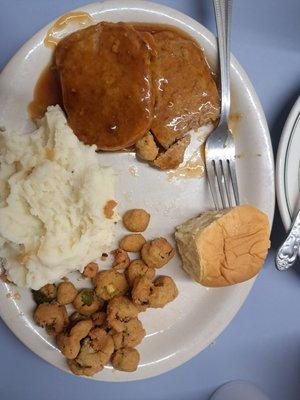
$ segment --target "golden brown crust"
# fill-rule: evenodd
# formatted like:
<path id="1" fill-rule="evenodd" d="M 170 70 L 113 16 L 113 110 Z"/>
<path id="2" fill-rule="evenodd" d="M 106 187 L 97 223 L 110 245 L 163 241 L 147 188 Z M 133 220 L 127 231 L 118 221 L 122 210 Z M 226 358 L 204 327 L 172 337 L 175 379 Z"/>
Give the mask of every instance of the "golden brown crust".
<path id="1" fill-rule="evenodd" d="M 115 350 L 125 347 L 134 347 L 141 343 L 146 334 L 145 330 L 141 322 L 138 318 L 131 318 L 125 325 L 125 330 L 121 332 L 117 332 L 112 335 L 114 342 Z"/>
<path id="2" fill-rule="evenodd" d="M 128 285 L 125 275 L 112 270 L 105 270 L 100 272 L 93 278 L 93 282 L 96 287 L 95 291 L 98 297 L 104 300 L 109 300 L 115 296 L 124 295 L 128 290 Z"/>
<path id="3" fill-rule="evenodd" d="M 159 149 L 154 140 L 153 136 L 150 131 L 144 136 L 138 140 L 135 146 L 137 156 L 141 159 L 147 161 L 152 161 L 157 157 L 159 150 Z"/>
<path id="4" fill-rule="evenodd" d="M 90 315 L 98 311 L 103 307 L 104 301 L 96 296 L 96 294 L 93 289 L 82 289 L 76 296 L 72 304 L 75 309 L 75 310 L 84 315 Z"/>
<path id="5" fill-rule="evenodd" d="M 130 260 L 127 252 L 124 250 L 120 248 L 118 248 L 111 252 L 111 253 L 114 257 L 114 261 L 112 267 L 113 269 L 118 270 L 124 270 L 129 266 L 130 262 Z"/>
<path id="6" fill-rule="evenodd" d="M 114 209 L 117 205 L 118 203 L 114 200 L 108 200 L 104 206 L 103 209 L 104 216 L 108 219 L 112 219 L 114 215 Z"/>
<path id="7" fill-rule="evenodd" d="M 152 290 L 153 284 L 152 279 L 147 278 L 145 275 L 140 277 L 135 278 L 132 289 L 131 294 L 133 303 L 137 306 L 143 306 L 147 307 L 149 303 L 149 298 Z"/>
<path id="8" fill-rule="evenodd" d="M 82 274 L 84 276 L 90 278 L 94 278 L 96 275 L 98 271 L 98 264 L 94 262 L 90 262 L 90 263 L 86 265 Z"/>
<path id="9" fill-rule="evenodd" d="M 127 322 L 131 319 L 137 317 L 138 313 L 137 307 L 126 297 L 122 296 L 118 296 L 110 300 L 107 307 L 107 322 L 109 327 L 113 329 L 117 332 L 121 332 L 125 330 Z"/>
<path id="10" fill-rule="evenodd" d="M 175 255 L 175 251 L 171 244 L 166 239 L 161 237 L 162 238 L 157 238 L 150 241 L 146 242 L 142 248 L 141 253 L 142 260 L 151 268 L 160 268 L 169 262 Z"/>
<path id="11" fill-rule="evenodd" d="M 68 316 L 66 308 L 64 305 L 44 303 L 41 303 L 36 309 L 34 313 L 34 319 L 38 326 L 45 327 L 47 333 L 51 336 L 55 336 L 62 332 L 68 323 Z"/>
<path id="12" fill-rule="evenodd" d="M 104 325 L 106 321 L 106 313 L 102 311 L 98 312 L 97 312 L 93 314 L 92 313 L 91 319 L 92 317 L 92 321 L 95 327 L 99 327 Z"/>
<path id="13" fill-rule="evenodd" d="M 130 347 L 125 347 L 123 348 L 118 350 L 113 354 L 112 359 L 112 364 L 114 368 L 121 371 L 132 372 L 136 370 L 137 369 L 140 358 L 139 352 L 135 349 Z"/>
<path id="14" fill-rule="evenodd" d="M 146 276 L 148 279 L 153 280 L 155 276 L 155 269 L 148 266 L 141 260 L 140 259 L 136 259 L 131 262 L 125 273 L 127 280 L 130 286 L 133 286 L 134 282 L 137 277 Z"/>
<path id="15" fill-rule="evenodd" d="M 219 287 L 231 285 L 245 281 L 255 276 L 261 268 L 267 255 L 268 249 L 270 244 L 269 239 L 270 231 L 268 217 L 256 208 L 249 205 L 244 205 L 218 213 L 210 213 L 212 220 L 204 229 L 195 230 L 190 233 L 181 231 L 179 226 L 175 235 L 178 245 L 180 254 L 182 255 L 184 268 L 193 278 L 204 286 L 215 287 Z M 201 223 L 202 216 L 195 220 L 194 227 Z"/>
<path id="16" fill-rule="evenodd" d="M 62 305 L 66 305 L 72 303 L 74 300 L 77 294 L 77 290 L 73 284 L 74 283 L 68 282 L 63 282 L 61 283 L 60 283 L 57 289 L 57 302 Z"/>
<path id="17" fill-rule="evenodd" d="M 163 308 L 167 304 L 175 299 L 178 295 L 178 290 L 176 285 L 174 281 L 171 277 L 167 276 L 159 276 L 154 282 L 151 293 L 149 297 L 149 306 L 155 308 Z"/>
<path id="18" fill-rule="evenodd" d="M 93 325 L 92 321 L 88 319 L 89 320 L 83 320 L 78 322 L 71 328 L 69 332 L 64 332 L 57 336 L 57 344 L 59 349 L 62 353 L 67 359 L 72 359 L 76 358 L 80 350 L 81 344 L 80 346 L 80 341 L 87 336 L 90 330 L 92 329 Z"/>
<path id="19" fill-rule="evenodd" d="M 114 345 L 113 340 L 111 336 L 107 335 L 105 340 L 99 341 L 98 343 L 100 350 L 96 351 L 93 349 L 91 340 L 87 340 L 81 347 L 80 351 L 77 357 L 72 360 L 68 360 L 68 364 L 72 372 L 77 375 L 82 375 L 91 376 L 103 369 L 104 365 L 108 363 L 114 350 Z"/>
<path id="20" fill-rule="evenodd" d="M 124 225 L 129 231 L 134 232 L 142 232 L 146 230 L 148 226 L 150 219 L 150 214 L 148 213 L 143 209 L 131 209 L 126 212 L 123 216 L 123 223 Z"/>
<path id="21" fill-rule="evenodd" d="M 129 234 L 131 235 L 126 235 L 120 242 L 120 248 L 126 251 L 131 252 L 139 252 L 146 241 L 142 234 Z"/>
<path id="22" fill-rule="evenodd" d="M 153 165 L 163 170 L 170 169 L 174 169 L 178 167 L 182 163 L 184 158 L 184 154 L 186 149 L 190 143 L 191 139 L 191 135 L 186 135 L 185 137 L 177 141 L 164 152 L 160 153 L 158 157 L 153 161 Z"/>

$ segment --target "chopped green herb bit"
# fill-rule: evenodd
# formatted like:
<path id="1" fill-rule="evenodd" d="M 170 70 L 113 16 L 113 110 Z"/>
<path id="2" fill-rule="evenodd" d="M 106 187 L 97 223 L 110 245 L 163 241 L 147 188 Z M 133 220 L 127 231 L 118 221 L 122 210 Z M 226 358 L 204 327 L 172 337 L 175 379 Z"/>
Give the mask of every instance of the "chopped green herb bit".
<path id="1" fill-rule="evenodd" d="M 33 300 L 34 298 L 35 303 L 39 305 L 39 304 L 46 303 L 51 301 L 47 295 L 40 290 L 34 290 L 32 289 L 31 291 L 33 295 Z"/>
<path id="2" fill-rule="evenodd" d="M 83 290 L 81 296 L 82 301 L 85 305 L 90 306 L 93 302 L 94 298 L 94 294 L 92 290 Z"/>

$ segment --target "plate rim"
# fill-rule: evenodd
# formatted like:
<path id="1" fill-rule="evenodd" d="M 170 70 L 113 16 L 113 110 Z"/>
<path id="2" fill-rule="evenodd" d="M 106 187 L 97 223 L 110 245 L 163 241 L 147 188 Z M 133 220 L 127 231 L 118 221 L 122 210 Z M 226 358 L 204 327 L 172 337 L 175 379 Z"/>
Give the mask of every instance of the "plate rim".
<path id="1" fill-rule="evenodd" d="M 292 218 L 290 208 L 288 202 L 287 192 L 286 187 L 287 182 L 286 171 L 286 164 L 290 154 L 289 150 L 289 146 L 295 131 L 295 126 L 297 121 L 300 117 L 300 94 L 290 111 L 286 121 L 283 128 L 278 148 L 276 160 L 276 187 L 277 201 L 282 221 L 286 231 L 290 228 Z"/>
<path id="2" fill-rule="evenodd" d="M 271 191 L 270 196 L 271 202 L 269 216 L 271 227 L 273 223 L 275 205 L 274 163 L 274 158 L 270 134 L 264 111 L 257 94 L 248 76 L 242 67 L 233 55 L 231 57 L 231 67 L 239 76 L 246 90 L 250 93 L 256 112 L 259 116 L 262 129 L 265 133 L 264 138 L 266 142 L 266 153 L 269 157 L 269 161 L 271 181 Z M 142 0 L 123 0 L 122 7 L 126 9 L 134 9 L 135 6 L 145 11 L 154 11 L 161 14 L 165 14 L 174 19 L 176 19 L 196 32 L 200 32 L 195 25 L 201 25 L 201 33 L 205 40 L 214 47 L 216 46 L 216 39 L 212 32 L 210 31 L 198 21 L 175 9 L 161 4 Z M 90 379 L 101 381 L 121 382 L 132 381 L 154 377 L 166 372 L 170 371 L 186 362 L 201 352 L 211 343 L 211 339 L 207 339 L 202 345 L 197 347 L 196 351 L 191 347 L 178 357 L 172 360 L 172 365 L 160 365 L 157 371 L 148 373 L 144 371 L 141 376 L 136 376 L 135 374 L 123 373 L 119 375 L 115 374 L 109 379 L 101 379 L 101 375 L 94 377 L 83 377 Z M 228 310 L 229 318 L 218 323 L 217 333 L 213 340 L 223 332 L 241 308 L 247 297 L 256 279 L 256 277 L 240 285 L 241 292 L 235 304 Z M 45 361 L 57 368 L 63 371 L 72 374 L 67 369 L 55 364 L 45 356 L 38 352 L 26 337 L 22 336 L 21 332 L 15 330 L 14 323 L 4 311 L 0 309 L 0 316 L 15 336 L 27 347 Z M 6 71 L 18 56 L 21 51 L 32 48 L 32 43 L 62 15 L 62 14 L 55 19 L 43 27 L 24 43 L 11 58 L 1 72 L 2 76 Z M 107 6 L 115 4 L 116 11 L 121 9 L 116 0 L 105 0 L 107 1 L 89 3 L 77 8 L 65 12 L 84 10 L 87 8 L 92 8 L 99 7 L 103 10 L 107 9 Z"/>

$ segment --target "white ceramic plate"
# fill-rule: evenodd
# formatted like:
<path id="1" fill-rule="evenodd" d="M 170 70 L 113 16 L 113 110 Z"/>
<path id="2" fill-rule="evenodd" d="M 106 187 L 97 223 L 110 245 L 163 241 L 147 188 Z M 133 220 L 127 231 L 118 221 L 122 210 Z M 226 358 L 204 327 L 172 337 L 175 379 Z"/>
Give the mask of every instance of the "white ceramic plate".
<path id="1" fill-rule="evenodd" d="M 286 230 L 290 228 L 294 213 L 299 210 L 300 190 L 300 151 L 300 97 L 299 97 L 292 109 L 285 124 L 282 134 L 277 155 L 276 177 L 277 189 L 277 198 L 280 212 L 283 223 Z"/>
<path id="2" fill-rule="evenodd" d="M 141 316 L 147 332 L 147 336 L 139 347 L 141 355 L 141 362 L 137 371 L 132 373 L 117 372 L 108 366 L 93 379 L 108 381 L 125 381 L 146 378 L 160 374 L 178 366 L 194 356 L 215 340 L 228 324 L 244 302 L 253 284 L 253 280 L 231 287 L 216 289 L 207 289 L 193 282 L 181 269 L 180 261 L 177 257 L 161 273 L 172 275 L 178 285 L 180 294 L 176 300 L 162 310 L 149 310 Z M 181 179 L 169 180 L 166 174 L 136 161 L 132 154 L 107 154 L 99 156 L 104 164 L 109 164 L 113 166 L 118 175 L 117 198 L 120 204 L 120 212 L 129 208 L 138 207 L 146 208 L 152 215 L 150 228 L 147 232 L 147 237 L 166 236 L 170 238 L 175 226 L 207 209 L 212 207 L 206 179 Z M 274 207 L 273 157 L 268 129 L 262 108 L 253 88 L 245 73 L 232 56 L 231 68 L 233 101 L 232 110 L 240 116 L 233 127 L 236 138 L 238 157 L 237 167 L 242 201 L 253 204 L 267 213 L 272 223 Z M 43 45 L 43 40 L 50 25 L 39 32 L 20 49 L 0 75 L 0 125 L 24 131 L 28 130 L 30 126 L 26 110 L 27 104 L 32 98 L 32 91 L 37 78 L 51 57 L 51 51 Z M 214 68 L 217 58 L 215 37 L 199 23 L 175 10 L 149 2 L 124 0 L 122 2 L 113 0 L 108 2 L 91 4 L 81 8 L 91 14 L 96 21 L 140 21 L 162 23 L 174 25 L 186 31 L 198 41 L 204 49 L 210 63 Z M 32 320 L 32 312 L 34 305 L 29 291 L 19 290 L 21 297 L 18 301 L 13 297 L 16 290 L 2 283 L 0 287 L 0 315 L 14 333 L 33 351 L 52 364 L 66 371 L 66 362 L 44 331 L 35 326 Z"/>

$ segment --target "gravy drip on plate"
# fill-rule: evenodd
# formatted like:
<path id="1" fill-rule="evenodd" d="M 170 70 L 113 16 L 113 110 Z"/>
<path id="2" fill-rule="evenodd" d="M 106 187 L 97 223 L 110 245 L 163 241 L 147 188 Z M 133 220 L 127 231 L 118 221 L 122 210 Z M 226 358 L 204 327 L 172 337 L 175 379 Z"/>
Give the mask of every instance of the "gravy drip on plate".
<path id="1" fill-rule="evenodd" d="M 59 104 L 63 109 L 63 103 L 59 78 L 56 67 L 51 63 L 45 67 L 37 81 L 34 89 L 33 96 L 33 100 L 29 103 L 28 107 L 28 111 L 29 115 L 32 120 L 38 119 L 43 117 L 46 111 L 48 106 L 53 105 Z"/>
<path id="2" fill-rule="evenodd" d="M 46 46 L 54 49 L 60 40 L 56 35 L 70 24 L 78 24 L 82 26 L 86 26 L 91 25 L 94 21 L 90 14 L 83 11 L 73 11 L 75 12 L 70 12 L 60 17 L 49 29 L 44 40 L 45 47 Z"/>

